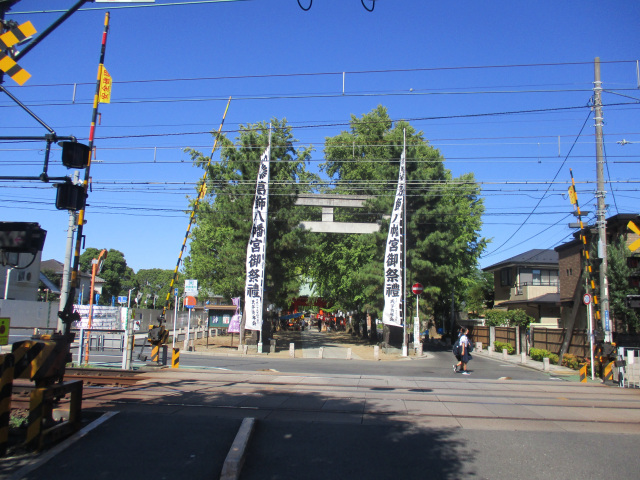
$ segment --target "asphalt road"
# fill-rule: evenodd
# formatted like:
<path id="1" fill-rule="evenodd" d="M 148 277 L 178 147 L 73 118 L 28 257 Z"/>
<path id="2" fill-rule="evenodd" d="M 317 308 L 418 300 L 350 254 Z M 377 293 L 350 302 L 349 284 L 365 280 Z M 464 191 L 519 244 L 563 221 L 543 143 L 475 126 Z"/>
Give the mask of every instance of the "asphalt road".
<path id="1" fill-rule="evenodd" d="M 109 388 L 86 386 L 83 410 L 116 414 L 26 473 L 16 477 L 4 476 L 0 467 L 0 478 L 49 479 L 100 479 L 139 480 L 143 478 L 186 480 L 219 478 L 223 463 L 243 417 L 257 418 L 255 430 L 249 442 L 240 479 L 318 479 L 349 478 L 384 479 L 413 476 L 434 479 L 568 479 L 637 478 L 640 467 L 637 445 L 640 440 L 640 391 L 551 379 L 549 375 L 517 365 L 504 365 L 499 361 L 476 357 L 471 364 L 472 375 L 464 377 L 451 372 L 452 355 L 444 349 L 418 359 L 385 362 L 239 356 L 209 356 L 192 353 L 181 355 L 181 369 L 161 369 L 144 375 L 148 378 L 135 387 Z"/>
<path id="2" fill-rule="evenodd" d="M 453 373 L 452 366 L 455 362 L 453 355 L 448 350 L 427 352 L 424 358 L 411 357 L 407 360 L 387 361 L 378 361 L 296 358 L 277 358 L 266 356 L 211 356 L 188 352 L 181 353 L 180 361 L 181 367 L 188 368 L 217 369 L 243 372 L 273 370 L 278 372 L 299 374 L 303 373 L 314 374 L 350 374 L 425 377 L 455 377 L 459 375 Z M 547 380 L 551 378 L 549 374 L 521 366 L 503 363 L 492 359 L 487 359 L 476 356 L 469 364 L 470 377 L 478 379 L 498 379 L 506 377 L 516 380 Z"/>

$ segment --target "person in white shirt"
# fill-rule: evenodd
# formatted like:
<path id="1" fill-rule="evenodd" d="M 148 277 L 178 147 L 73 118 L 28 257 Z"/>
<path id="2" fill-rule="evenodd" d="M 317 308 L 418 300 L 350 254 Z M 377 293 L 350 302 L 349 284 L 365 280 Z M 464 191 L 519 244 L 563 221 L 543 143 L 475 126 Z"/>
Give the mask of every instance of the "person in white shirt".
<path id="1" fill-rule="evenodd" d="M 464 375 L 471 375 L 467 370 L 467 364 L 471 359 L 470 350 L 469 352 L 470 343 L 467 336 L 469 330 L 465 327 L 462 326 L 460 336 L 458 340 L 461 347 L 461 352 L 458 358 L 459 362 L 454 367 L 454 372 L 460 372 Z"/>

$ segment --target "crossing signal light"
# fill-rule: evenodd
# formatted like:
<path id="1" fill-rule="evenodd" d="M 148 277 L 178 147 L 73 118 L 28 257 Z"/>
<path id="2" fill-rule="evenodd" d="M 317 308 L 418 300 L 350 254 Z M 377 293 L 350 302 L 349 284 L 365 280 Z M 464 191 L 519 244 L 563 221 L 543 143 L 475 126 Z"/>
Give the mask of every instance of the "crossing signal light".
<path id="1" fill-rule="evenodd" d="M 38 223 L 30 222 L 0 222 L 0 250 L 5 252 L 28 253 L 36 254 L 38 251 L 42 251 L 44 244 L 47 232 L 41 228 Z"/>
<path id="2" fill-rule="evenodd" d="M 85 205 L 86 195 L 84 187 L 80 185 L 75 185 L 69 181 L 54 185 L 57 189 L 56 200 L 56 208 L 60 210 L 72 210 L 77 211 L 83 209 Z"/>
<path id="3" fill-rule="evenodd" d="M 90 150 L 89 146 L 80 143 L 68 141 L 70 142 L 61 142 L 60 144 L 62 148 L 62 164 L 68 168 L 75 168 L 77 169 L 86 168 L 89 162 L 89 158 Z"/>

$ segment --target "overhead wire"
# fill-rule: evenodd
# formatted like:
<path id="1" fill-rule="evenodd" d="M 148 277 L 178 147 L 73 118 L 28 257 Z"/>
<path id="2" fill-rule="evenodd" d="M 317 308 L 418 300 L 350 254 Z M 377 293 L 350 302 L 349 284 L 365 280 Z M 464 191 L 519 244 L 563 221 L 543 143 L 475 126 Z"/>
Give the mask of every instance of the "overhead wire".
<path id="1" fill-rule="evenodd" d="M 533 208 L 531 212 L 524 220 L 520 226 L 498 247 L 487 253 L 483 255 L 483 259 L 484 258 L 494 255 L 499 252 L 501 248 L 509 242 L 522 228 L 533 213 L 538 207 L 544 198 L 544 194 Z M 555 181 L 566 161 L 570 155 L 575 145 L 577 140 L 581 135 L 591 115 L 591 111 L 590 110 L 575 140 L 560 167 L 557 171 L 552 181 Z"/>

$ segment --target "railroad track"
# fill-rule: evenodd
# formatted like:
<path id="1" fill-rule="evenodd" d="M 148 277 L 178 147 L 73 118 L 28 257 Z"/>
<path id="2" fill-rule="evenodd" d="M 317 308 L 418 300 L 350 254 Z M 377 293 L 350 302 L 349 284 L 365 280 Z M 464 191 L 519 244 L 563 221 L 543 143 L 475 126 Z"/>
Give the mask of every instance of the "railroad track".
<path id="1" fill-rule="evenodd" d="M 65 380 L 83 380 L 88 385 L 102 385 L 129 386 L 137 384 L 139 381 L 147 379 L 144 374 L 135 371 L 131 371 L 107 369 L 85 368 L 77 368 L 73 367 L 65 369 Z"/>
<path id="2" fill-rule="evenodd" d="M 80 368 L 67 368 L 65 371 L 65 381 L 82 380 L 85 386 L 116 387 L 120 388 L 134 386 L 140 381 L 148 378 L 142 373 L 131 371 L 121 371 L 110 369 Z M 27 380 L 17 379 L 13 382 L 12 408 L 28 408 L 30 400 L 30 394 L 35 387 L 35 383 Z"/>

